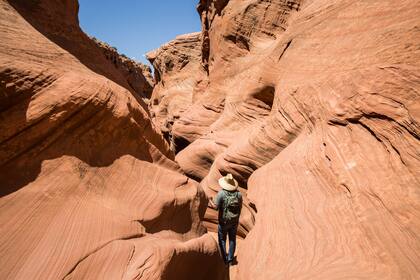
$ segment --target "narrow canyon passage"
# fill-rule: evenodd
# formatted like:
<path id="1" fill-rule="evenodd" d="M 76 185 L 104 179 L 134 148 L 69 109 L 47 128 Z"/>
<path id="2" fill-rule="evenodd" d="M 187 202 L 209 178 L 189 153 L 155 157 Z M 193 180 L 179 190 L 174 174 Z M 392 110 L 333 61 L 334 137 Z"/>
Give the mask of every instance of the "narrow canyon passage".
<path id="1" fill-rule="evenodd" d="M 219 189 L 217 179 L 230 172 L 241 184 L 245 200 L 238 235 L 245 238 L 238 249 L 239 264 L 235 268 L 234 279 L 336 279 L 340 277 L 359 279 L 414 279 L 420 273 L 412 260 L 419 260 L 419 240 L 414 233 L 420 224 L 416 216 L 419 210 L 417 201 L 419 149 L 418 102 L 419 77 L 414 72 L 419 68 L 415 25 L 420 5 L 411 0 L 400 4 L 395 1 L 361 3 L 355 4 L 350 1 L 216 1 L 200 1 L 198 8 L 202 22 L 202 34 L 182 35 L 148 55 L 157 73 L 150 109 L 158 127 L 172 140 L 172 149 L 177 152 L 175 159 L 185 174 L 199 182 L 207 196 L 212 199 Z M 204 223 L 210 232 L 216 232 L 216 212 L 209 208 L 204 217 Z"/>
<path id="2" fill-rule="evenodd" d="M 358 2 L 343 0 L 199 0 L 197 9 L 202 31 L 179 36 L 146 55 L 154 69 L 118 53 L 116 49 L 84 33 L 79 25 L 77 0 L 0 0 L 0 225 L 0 279 L 230 279 L 234 280 L 321 279 L 418 279 L 420 275 L 420 204 L 419 188 L 420 144 L 420 75 L 419 28 L 420 2 L 411 0 L 377 0 Z M 222 262 L 217 241 L 217 212 L 206 205 L 220 189 L 218 180 L 229 172 L 238 180 L 244 200 L 238 229 L 237 264 L 227 269 Z"/>

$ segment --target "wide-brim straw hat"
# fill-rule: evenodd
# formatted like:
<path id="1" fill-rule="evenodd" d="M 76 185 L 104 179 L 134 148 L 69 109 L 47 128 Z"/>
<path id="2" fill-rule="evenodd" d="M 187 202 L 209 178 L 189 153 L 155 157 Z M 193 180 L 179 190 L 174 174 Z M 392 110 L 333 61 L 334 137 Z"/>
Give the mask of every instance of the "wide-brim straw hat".
<path id="1" fill-rule="evenodd" d="M 219 179 L 218 182 L 220 186 L 224 189 L 229 191 L 233 191 L 237 190 L 238 186 L 238 182 L 234 179 L 232 173 L 231 175 L 230 173 L 225 176 Z"/>

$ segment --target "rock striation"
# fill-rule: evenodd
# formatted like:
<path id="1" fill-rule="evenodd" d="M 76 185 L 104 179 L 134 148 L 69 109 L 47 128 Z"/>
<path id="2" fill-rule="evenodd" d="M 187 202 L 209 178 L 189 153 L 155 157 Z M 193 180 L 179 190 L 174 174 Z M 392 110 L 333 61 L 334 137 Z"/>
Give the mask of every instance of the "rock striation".
<path id="1" fill-rule="evenodd" d="M 420 229 L 419 180 L 420 152 L 419 98 L 420 80 L 419 23 L 420 5 L 417 0 L 357 2 L 342 0 L 331 1 L 267 0 L 201 0 L 198 9 L 202 20 L 201 63 L 207 74 L 206 86 L 195 93 L 196 98 L 172 125 L 173 138 L 184 139 L 187 146 L 176 155 L 176 161 L 188 176 L 197 180 L 210 199 L 219 190 L 217 179 L 228 172 L 239 179 L 246 200 L 238 235 L 244 236 L 238 255 L 237 279 L 415 279 L 419 277 L 420 241 L 417 233 Z M 215 231 L 216 213 L 210 209 L 205 214 L 206 226 Z M 158 95 L 159 88 L 152 93 Z"/>
<path id="2" fill-rule="evenodd" d="M 107 60 L 111 61 L 114 66 L 125 78 L 129 86 L 137 93 L 142 96 L 145 102 L 148 103 L 152 93 L 153 89 L 153 78 L 150 67 L 146 65 L 129 58 L 123 54 L 119 54 L 116 48 L 109 45 L 110 44 L 105 43 L 94 37 L 90 37 L 101 49 Z"/>
<path id="3" fill-rule="evenodd" d="M 155 50 L 148 53 L 147 57 L 154 67 L 155 71 L 155 84 L 149 107 L 154 121 L 159 126 L 162 133 L 171 144 L 172 150 L 178 151 L 186 146 L 184 139 L 172 136 L 172 125 L 180 116 L 193 102 L 196 97 L 196 92 L 200 92 L 202 88 L 207 86 L 206 82 L 207 76 L 201 62 L 201 33 L 199 32 L 179 36 L 172 41 Z"/>
<path id="4" fill-rule="evenodd" d="M 75 0 L 0 1 L 0 279 L 235 279 L 419 279 L 420 247 L 420 181 L 420 99 L 419 2 L 411 0 L 354 1 L 342 0 L 200 0 L 197 9 L 202 22 L 202 32 L 183 35 L 147 55 L 156 70 L 152 94 L 149 71 L 118 54 L 115 49 L 88 37 L 78 26 L 78 4 Z M 216 241 L 206 229 L 215 232 L 216 212 L 205 207 L 219 189 L 217 180 L 229 171 L 240 181 L 244 204 L 238 234 L 241 238 L 237 265 L 227 273 L 221 262 Z"/>
<path id="5" fill-rule="evenodd" d="M 216 241 L 207 233 L 201 222 L 208 201 L 198 183 L 180 174 L 179 166 L 174 162 L 174 154 L 152 121 L 141 91 L 142 80 L 147 81 L 140 70 L 127 77 L 127 71 L 139 69 L 115 54 L 113 50 L 106 50 L 82 32 L 77 19 L 78 3 L 72 0 L 57 1 L 47 0 L 30 1 L 0 0 L 0 146 L 0 279 L 221 279 L 223 272 Z"/>

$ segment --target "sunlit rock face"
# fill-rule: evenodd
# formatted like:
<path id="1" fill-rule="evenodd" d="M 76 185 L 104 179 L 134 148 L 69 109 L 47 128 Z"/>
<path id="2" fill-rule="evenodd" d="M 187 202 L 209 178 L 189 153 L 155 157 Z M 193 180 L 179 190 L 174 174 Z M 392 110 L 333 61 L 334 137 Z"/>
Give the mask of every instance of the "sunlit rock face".
<path id="1" fill-rule="evenodd" d="M 419 279 L 420 225 L 419 85 L 420 81 L 419 23 L 420 5 L 417 1 L 353 1 L 219 0 L 199 1 L 197 9 L 202 21 L 202 32 L 180 36 L 148 55 L 155 68 L 155 85 L 149 105 L 143 89 L 150 88 L 150 78 L 144 70 L 130 72 L 130 67 L 121 56 L 93 41 L 79 29 L 77 16 L 78 6 L 74 0 L 0 1 L 0 273 L 0 279 L 225 279 L 226 271 L 221 264 L 216 242 L 205 229 L 215 230 L 216 213 L 205 206 L 218 190 L 217 179 L 230 171 L 239 180 L 245 199 L 238 235 L 244 237 L 238 249 L 238 264 L 230 278 L 242 279 Z"/>
<path id="2" fill-rule="evenodd" d="M 201 187 L 194 181 L 181 174 L 167 143 L 152 121 L 142 95 L 130 81 L 125 67 L 106 56 L 103 49 L 82 32 L 78 25 L 78 3 L 70 0 L 8 1 L 1 0 L 0 5 L 0 205 L 0 279 L 221 279 L 223 271 L 216 242 L 206 231 L 200 221 L 204 214 L 207 200 Z M 138 70 L 138 82 L 148 79 Z"/>
<path id="3" fill-rule="evenodd" d="M 152 93 L 154 84 L 152 75 L 150 67 L 146 65 L 127 57 L 126 55 L 118 53 L 117 49 L 104 42 L 94 37 L 90 37 L 99 47 L 102 51 L 107 60 L 111 62 L 111 63 L 126 80 L 131 89 L 133 90 L 143 98 L 144 102 L 148 103 Z"/>
<path id="4" fill-rule="evenodd" d="M 419 278 L 420 226 L 419 183 L 420 163 L 419 127 L 420 41 L 419 26 L 420 5 L 418 1 L 331 1 L 241 0 L 219 1 L 200 1 L 198 8 L 202 20 L 201 63 L 207 76 L 206 86 L 194 92 L 193 102 L 172 126 L 172 135 L 189 145 L 177 154 L 176 160 L 187 175 L 198 180 L 208 196 L 212 197 L 218 189 L 217 179 L 229 171 L 242 183 L 241 190 L 246 197 L 239 234 L 247 237 L 240 245 L 236 278 L 241 279 L 413 279 Z M 215 230 L 215 212 L 209 209 L 205 216 L 208 228 Z"/>
<path id="5" fill-rule="evenodd" d="M 195 91 L 198 91 L 206 85 L 207 76 L 201 62 L 201 32 L 196 32 L 179 36 L 173 40 L 157 49 L 148 53 L 147 57 L 153 65 L 155 70 L 155 85 L 149 106 L 154 122 L 160 129 L 169 142 L 172 143 L 172 149 L 178 151 L 184 148 L 183 139 L 172 138 L 172 125 L 180 116 L 193 102 Z"/>

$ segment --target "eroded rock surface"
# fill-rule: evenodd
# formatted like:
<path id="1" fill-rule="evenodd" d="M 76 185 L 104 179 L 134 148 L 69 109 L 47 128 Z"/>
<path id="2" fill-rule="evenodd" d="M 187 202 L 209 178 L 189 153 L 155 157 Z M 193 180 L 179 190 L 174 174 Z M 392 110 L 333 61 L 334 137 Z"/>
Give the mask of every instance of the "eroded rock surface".
<path id="1" fill-rule="evenodd" d="M 103 55 L 103 50 L 79 29 L 77 16 L 78 6 L 77 1 L 8 1 L 0 0 L 0 183 L 1 187 L 0 212 L 0 279 L 221 279 L 223 270 L 215 240 L 206 231 L 201 222 L 207 201 L 203 191 L 196 182 L 180 174 L 169 146 L 151 120 L 142 96 L 130 83 L 125 74 Z"/>
<path id="2" fill-rule="evenodd" d="M 0 200 L 0 279 L 220 279 L 226 276 L 222 268 L 215 241 L 199 221 L 204 218 L 208 229 L 215 231 L 216 212 L 205 208 L 206 203 L 218 190 L 217 179 L 229 171 L 240 181 L 245 200 L 239 233 L 243 237 L 238 252 L 238 264 L 231 279 L 419 279 L 420 247 L 420 200 L 419 89 L 420 79 L 419 24 L 420 4 L 416 1 L 380 1 L 218 0 L 200 1 L 198 8 L 202 21 L 202 32 L 179 37 L 149 55 L 157 72 L 150 113 L 142 95 L 131 85 L 124 71 L 114 65 L 101 48 L 80 30 L 77 21 L 77 3 L 73 1 L 0 1 L 0 178 L 2 196 Z M 178 146 L 176 158 L 161 131 Z"/>
<path id="3" fill-rule="evenodd" d="M 417 1 L 345 1 L 227 0 L 200 1 L 198 9 L 203 23 L 201 64 L 208 72 L 208 86 L 196 93 L 197 98 L 172 126 L 172 136 L 185 139 L 191 144 L 177 154 L 176 160 L 187 175 L 198 180 L 210 198 L 218 191 L 217 179 L 229 171 L 239 179 L 246 199 L 239 234 L 246 237 L 241 244 L 236 277 L 240 279 L 415 279 L 419 277 L 420 249 L 420 209 L 419 200 L 420 156 L 419 133 L 420 101 L 419 97 L 420 81 L 419 23 L 420 5 Z M 208 228 L 215 230 L 215 212 L 209 209 L 206 214 Z"/>
<path id="4" fill-rule="evenodd" d="M 99 40 L 99 39 L 93 37 L 92 39 L 100 48 L 105 56 L 112 64 L 125 78 L 129 86 L 137 93 L 142 96 L 145 102 L 148 103 L 152 93 L 154 84 L 152 75 L 150 67 L 146 65 L 129 58 L 123 54 L 119 54 L 116 48 L 111 46 L 108 44 Z"/>
<path id="5" fill-rule="evenodd" d="M 194 93 L 207 86 L 206 82 L 207 76 L 201 62 L 201 33 L 198 32 L 179 36 L 172 41 L 147 54 L 147 57 L 153 65 L 155 70 L 155 85 L 149 107 L 155 122 L 172 145 L 172 149 L 178 151 L 182 149 L 188 142 L 181 138 L 173 138 L 172 131 L 172 125 L 180 116 L 193 102 L 195 98 Z"/>

